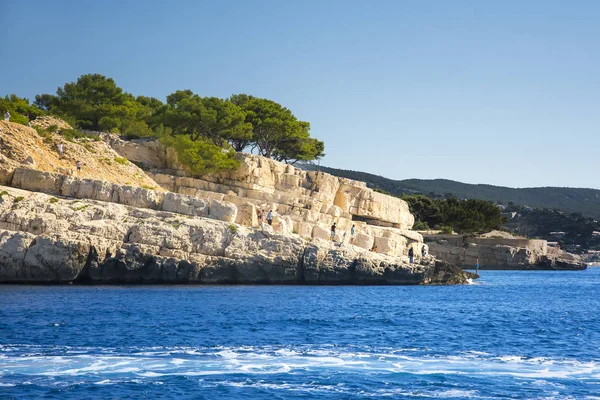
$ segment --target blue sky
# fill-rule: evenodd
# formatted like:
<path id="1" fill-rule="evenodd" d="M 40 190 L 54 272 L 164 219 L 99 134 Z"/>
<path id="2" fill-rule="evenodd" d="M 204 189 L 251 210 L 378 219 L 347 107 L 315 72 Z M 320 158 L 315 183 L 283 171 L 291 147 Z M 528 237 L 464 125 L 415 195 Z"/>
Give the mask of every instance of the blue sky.
<path id="1" fill-rule="evenodd" d="M 321 165 L 369 172 L 396 179 L 415 178 L 446 178 L 471 183 L 485 183 L 515 187 L 547 186 L 600 187 L 600 1 L 399 1 L 304 0 L 256 1 L 34 1 L 0 0 L 0 24 L 4 33 L 0 50 L 0 95 L 13 93 L 33 99 L 35 94 L 48 93 L 86 73 L 100 73 L 112 78 L 128 92 L 164 99 L 172 91 L 189 88 L 200 95 L 226 97 L 236 92 L 274 99 L 292 110 L 298 118 L 311 122 L 311 135 L 325 141 L 327 154 Z"/>

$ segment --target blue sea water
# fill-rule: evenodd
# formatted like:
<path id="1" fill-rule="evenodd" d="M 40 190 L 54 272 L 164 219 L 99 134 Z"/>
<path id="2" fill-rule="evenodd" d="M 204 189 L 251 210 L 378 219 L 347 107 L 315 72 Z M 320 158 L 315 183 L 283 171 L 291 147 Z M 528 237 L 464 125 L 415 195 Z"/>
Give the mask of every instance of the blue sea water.
<path id="1" fill-rule="evenodd" d="M 0 398 L 86 399 L 107 398 L 144 399 L 157 398 L 200 399 L 252 398 L 259 399 L 479 398 L 600 399 L 600 267 L 582 271 L 564 272 L 484 271 L 478 284 L 461 286 L 407 287 L 210 286 L 0 286 Z"/>

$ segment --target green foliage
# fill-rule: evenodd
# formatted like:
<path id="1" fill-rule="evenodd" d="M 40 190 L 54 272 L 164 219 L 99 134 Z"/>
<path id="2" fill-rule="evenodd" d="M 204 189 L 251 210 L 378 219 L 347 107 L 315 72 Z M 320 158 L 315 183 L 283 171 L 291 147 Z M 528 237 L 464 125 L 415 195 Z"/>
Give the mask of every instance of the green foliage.
<path id="1" fill-rule="evenodd" d="M 446 226 L 459 233 L 463 233 L 486 232 L 495 229 L 499 229 L 506 220 L 501 214 L 501 209 L 492 203 L 476 199 L 460 200 L 454 197 L 449 197 L 445 199 L 431 199 L 422 195 L 410 195 L 401 197 L 409 204 L 411 213 L 415 216 L 416 221 L 427 224 L 427 226 Z"/>
<path id="2" fill-rule="evenodd" d="M 512 203 L 507 206 L 507 211 L 517 211 L 517 216 L 508 222 L 505 226 L 513 232 L 530 237 L 544 239 L 550 241 L 558 241 L 561 247 L 569 251 L 578 253 L 589 249 L 594 250 L 600 250 L 600 235 L 594 235 L 594 232 L 600 232 L 600 222 L 591 218 L 584 217 L 581 213 L 565 213 L 558 210 L 548 209 L 533 209 L 526 207 L 514 205 Z M 559 236 L 549 234 L 552 232 L 564 232 L 564 235 Z"/>
<path id="3" fill-rule="evenodd" d="M 58 202 L 59 200 L 57 198 L 53 197 L 49 200 L 49 203 L 53 204 Z"/>
<path id="4" fill-rule="evenodd" d="M 453 232 L 453 230 L 451 226 L 445 225 L 441 227 L 440 228 L 440 234 L 452 234 Z"/>
<path id="5" fill-rule="evenodd" d="M 17 196 L 13 201 L 13 203 L 17 203 L 25 199 L 24 198 L 23 196 Z"/>
<path id="6" fill-rule="evenodd" d="M 145 134 L 149 130 L 145 118 L 149 118 L 151 111 L 145 106 L 139 102 L 130 94 L 125 92 L 111 79 L 99 74 L 89 74 L 80 76 L 76 82 L 67 83 L 57 89 L 56 95 L 45 94 L 36 96 L 35 104 L 40 108 L 70 121 L 78 128 L 90 130 L 96 130 L 119 133 L 124 130 L 130 132 L 138 128 Z"/>
<path id="7" fill-rule="evenodd" d="M 75 82 L 66 83 L 57 89 L 56 94 L 42 94 L 37 96 L 33 105 L 12 95 L 0 102 L 0 108 L 20 110 L 20 114 L 15 112 L 12 117 L 26 123 L 25 114 L 30 118 L 47 113 L 61 117 L 77 129 L 118 133 L 128 138 L 135 138 L 156 136 L 166 145 L 174 147 L 183 164 L 187 165 L 197 174 L 234 168 L 237 164 L 233 156 L 233 151 L 257 150 L 259 154 L 289 163 L 314 160 L 324 156 L 324 143 L 309 136 L 310 124 L 297 119 L 290 110 L 271 100 L 240 94 L 227 99 L 212 97 L 202 97 L 189 90 L 179 90 L 169 95 L 165 104 L 156 98 L 141 96 L 136 97 L 124 91 L 111 79 L 99 74 L 81 75 Z M 77 130 L 62 132 L 65 138 L 72 141 L 81 137 Z"/>
<path id="8" fill-rule="evenodd" d="M 77 139 L 87 139 L 95 141 L 98 141 L 99 139 L 97 136 L 84 133 L 77 131 L 79 130 L 71 129 L 62 129 L 59 134 L 66 140 L 73 142 Z"/>
<path id="9" fill-rule="evenodd" d="M 121 165 L 125 165 L 129 162 L 128 161 L 126 158 L 122 157 L 115 157 L 114 160 L 117 163 Z"/>
<path id="10" fill-rule="evenodd" d="M 213 97 L 201 97 L 188 90 L 175 92 L 167 97 L 167 106 L 165 110 L 163 120 L 165 126 L 172 128 L 173 133 L 179 135 L 188 135 L 193 141 L 203 138 L 210 140 L 215 146 L 222 146 L 228 141 L 249 139 L 251 135 L 251 125 L 245 122 L 246 115 L 242 109 L 233 103 Z"/>
<path id="11" fill-rule="evenodd" d="M 250 140 L 233 142 L 234 148 L 240 150 L 248 145 L 258 150 L 261 155 L 281 161 L 293 163 L 300 161 L 310 161 L 324 156 L 324 143 L 309 136 L 310 124 L 307 122 L 299 121 L 290 110 L 271 100 L 241 94 L 231 96 L 229 101 L 241 107 L 246 113 L 246 122 L 252 126 L 252 136 Z"/>
<path id="12" fill-rule="evenodd" d="M 232 234 L 236 234 L 237 233 L 237 229 L 238 229 L 236 225 L 232 223 L 232 224 L 229 225 L 228 228 Z"/>
<path id="13" fill-rule="evenodd" d="M 34 105 L 30 105 L 28 99 L 19 97 L 14 94 L 12 94 L 4 97 L 5 98 L 0 98 L 0 117 L 4 118 L 4 114 L 7 110 L 10 114 L 10 121 L 13 122 L 25 125 L 30 121 L 46 113 L 43 110 Z"/>
<path id="14" fill-rule="evenodd" d="M 201 137 L 194 141 L 190 136 L 184 135 L 177 135 L 175 136 L 161 136 L 160 141 L 167 146 L 175 149 L 178 157 L 178 161 L 187 166 L 194 175 L 201 175 L 207 173 L 234 169 L 238 167 L 239 163 L 235 158 L 235 151 L 232 149 L 226 150 L 221 147 L 216 145 L 209 140 Z"/>
<path id="15" fill-rule="evenodd" d="M 2 197 L 9 194 L 6 190 L 2 190 L 4 191 L 0 192 L 0 199 L 4 198 Z"/>
<path id="16" fill-rule="evenodd" d="M 416 220 L 414 224 L 412 229 L 417 231 L 421 231 L 428 230 L 430 229 L 427 223 L 422 221 Z"/>

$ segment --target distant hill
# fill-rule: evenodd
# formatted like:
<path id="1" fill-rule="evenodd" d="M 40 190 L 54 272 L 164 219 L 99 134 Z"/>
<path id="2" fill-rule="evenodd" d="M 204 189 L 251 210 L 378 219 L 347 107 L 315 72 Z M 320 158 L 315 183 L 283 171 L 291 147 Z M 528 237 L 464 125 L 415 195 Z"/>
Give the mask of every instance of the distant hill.
<path id="1" fill-rule="evenodd" d="M 395 180 L 372 174 L 362 172 L 324 167 L 318 167 L 312 164 L 302 164 L 301 168 L 309 170 L 320 170 L 333 175 L 366 182 L 369 187 L 381 189 L 396 195 L 419 193 L 432 196 L 443 196 L 449 193 L 460 198 L 474 198 L 497 202 L 503 204 L 513 203 L 534 208 L 551 208 L 560 210 L 565 212 L 578 213 L 591 218 L 600 219 L 600 190 L 595 189 L 551 187 L 523 188 L 518 189 L 484 184 L 467 184 L 445 179 L 423 180 L 419 179 Z"/>

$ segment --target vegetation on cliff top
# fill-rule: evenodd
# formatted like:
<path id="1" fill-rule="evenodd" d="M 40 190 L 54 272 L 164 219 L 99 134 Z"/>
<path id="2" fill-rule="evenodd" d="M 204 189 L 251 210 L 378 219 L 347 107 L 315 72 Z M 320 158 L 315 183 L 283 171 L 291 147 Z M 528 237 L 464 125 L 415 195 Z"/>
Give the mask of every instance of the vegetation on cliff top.
<path id="1" fill-rule="evenodd" d="M 156 136 L 165 144 L 175 149 L 181 161 L 197 174 L 236 168 L 235 151 L 255 150 L 261 155 L 289 163 L 314 160 L 324 156 L 324 143 L 310 136 L 310 124 L 297 119 L 290 110 L 273 101 L 243 94 L 236 94 L 227 99 L 212 97 L 203 97 L 188 90 L 178 90 L 168 96 L 165 103 L 155 98 L 143 96 L 136 97 L 117 86 L 114 80 L 99 74 L 88 74 L 58 88 L 55 95 L 47 94 L 37 95 L 33 104 L 26 99 L 13 95 L 0 99 L 0 112 L 10 111 L 11 121 L 23 124 L 41 115 L 48 114 L 59 116 L 78 129 L 117 133 L 127 137 L 139 137 Z"/>
<path id="2" fill-rule="evenodd" d="M 433 228 L 440 229 L 445 232 L 452 230 L 459 233 L 465 233 L 488 232 L 492 230 L 499 229 L 507 220 L 501 214 L 502 210 L 493 203 L 482 200 L 473 199 L 461 200 L 455 197 L 448 197 L 444 199 L 432 199 L 422 195 L 405 195 L 400 197 L 407 202 L 411 212 L 415 217 L 415 224 L 414 229 L 426 229 Z"/>

